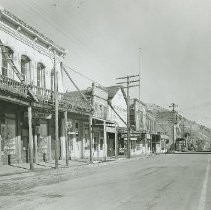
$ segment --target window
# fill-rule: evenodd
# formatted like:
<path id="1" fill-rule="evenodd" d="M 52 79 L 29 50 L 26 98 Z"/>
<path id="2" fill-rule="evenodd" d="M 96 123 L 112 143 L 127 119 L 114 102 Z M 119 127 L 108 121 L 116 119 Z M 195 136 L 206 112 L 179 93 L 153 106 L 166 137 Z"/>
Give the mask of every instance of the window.
<path id="1" fill-rule="evenodd" d="M 84 124 L 84 135 L 85 143 L 84 141 L 85 145 L 84 144 L 85 149 L 90 149 L 89 144 L 90 143 L 89 140 L 89 125 L 88 124 Z"/>
<path id="2" fill-rule="evenodd" d="M 28 85 L 31 81 L 31 77 L 30 66 L 30 60 L 27 56 L 23 55 L 21 57 L 21 73 L 24 78 L 25 81 Z"/>
<path id="3" fill-rule="evenodd" d="M 96 151 L 97 150 L 98 142 L 97 138 L 95 136 L 94 139 L 94 150 Z"/>
<path id="4" fill-rule="evenodd" d="M 76 121 L 75 125 L 76 139 L 76 141 L 79 141 L 79 123 L 77 122 Z"/>
<path id="5" fill-rule="evenodd" d="M 37 66 L 37 86 L 39 87 L 46 88 L 45 73 L 45 67 L 42 63 L 38 63 Z"/>
<path id="6" fill-rule="evenodd" d="M 5 52 L 2 52 L 2 75 L 5 76 L 9 77 L 13 79 L 14 79 L 14 73 L 9 62 L 7 58 L 10 57 L 8 58 L 13 59 L 13 52 L 10 48 L 5 46 L 4 48 Z"/>
<path id="7" fill-rule="evenodd" d="M 100 150 L 103 150 L 103 138 L 101 138 L 100 141 Z"/>

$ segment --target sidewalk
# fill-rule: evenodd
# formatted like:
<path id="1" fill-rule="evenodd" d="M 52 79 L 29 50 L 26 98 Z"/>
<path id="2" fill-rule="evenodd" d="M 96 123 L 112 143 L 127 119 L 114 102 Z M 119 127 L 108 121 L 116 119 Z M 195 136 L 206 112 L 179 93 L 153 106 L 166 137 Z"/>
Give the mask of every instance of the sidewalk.
<path id="1" fill-rule="evenodd" d="M 32 171 L 31 172 L 29 163 L 25 163 L 9 165 L 1 165 L 0 168 L 0 177 L 7 176 L 15 174 L 19 174 L 39 171 L 43 171 L 50 170 L 55 168 L 55 162 L 53 159 L 52 161 L 46 162 L 42 162 L 35 164 L 34 165 L 34 170 Z M 142 155 L 131 157 L 131 159 L 127 159 L 126 157 L 120 157 L 117 159 L 113 158 L 107 158 L 107 160 L 105 161 L 93 161 L 93 163 L 91 165 L 90 163 L 88 159 L 70 160 L 69 161 L 69 166 L 66 166 L 66 164 L 65 160 L 59 160 L 59 167 L 60 169 L 71 168 L 76 168 L 90 165 L 90 166 L 94 166 L 105 165 L 112 163 L 119 163 L 125 161 L 129 161 L 137 159 L 145 159 L 153 156 L 152 154 L 148 154 L 146 155 Z"/>
<path id="2" fill-rule="evenodd" d="M 19 174 L 24 173 L 31 172 L 29 163 L 22 163 L 18 164 L 6 165 L 1 165 L 0 168 L 0 177 L 2 176 L 6 176 L 15 174 Z M 82 160 L 69 160 L 69 166 L 66 166 L 66 164 L 65 160 L 59 160 L 59 168 L 76 167 L 84 166 L 89 164 L 89 160 L 88 159 L 84 159 Z M 55 161 L 50 161 L 48 162 L 42 162 L 35 164 L 34 163 L 34 168 L 33 172 L 38 171 L 48 170 L 56 168 L 55 167 Z"/>

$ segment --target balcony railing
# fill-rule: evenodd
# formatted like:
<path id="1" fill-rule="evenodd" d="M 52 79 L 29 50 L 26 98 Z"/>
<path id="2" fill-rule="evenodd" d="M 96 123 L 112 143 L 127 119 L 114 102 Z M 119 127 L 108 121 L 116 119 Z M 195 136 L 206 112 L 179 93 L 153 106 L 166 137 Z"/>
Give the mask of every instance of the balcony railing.
<path id="1" fill-rule="evenodd" d="M 23 84 L 8 77 L 1 75 L 0 76 L 0 88 L 1 90 L 9 92 L 13 94 L 27 98 L 27 86 Z"/>
<path id="2" fill-rule="evenodd" d="M 30 85 L 30 87 L 33 92 L 40 102 L 41 101 L 45 101 L 54 102 L 54 91 L 53 91 L 49 89 L 44 88 L 33 85 Z M 62 93 L 58 93 L 58 100 L 62 100 L 64 98 Z"/>
<path id="3" fill-rule="evenodd" d="M 2 75 L 0 75 L 0 90 L 2 90 L 11 94 L 19 96 L 26 98 L 29 98 L 28 90 L 30 89 L 36 97 L 38 99 L 39 103 L 43 103 L 54 104 L 54 91 L 44 88 L 33 85 L 26 85 Z M 68 109 L 73 111 L 84 112 L 90 112 L 90 107 L 82 98 L 68 97 L 64 94 L 62 93 L 58 93 L 59 107 L 61 109 Z"/>
<path id="4" fill-rule="evenodd" d="M 39 101 L 53 102 L 54 95 L 52 90 L 51 90 L 44 88 L 33 85 L 30 85 L 29 87 L 31 90 L 35 95 Z"/>

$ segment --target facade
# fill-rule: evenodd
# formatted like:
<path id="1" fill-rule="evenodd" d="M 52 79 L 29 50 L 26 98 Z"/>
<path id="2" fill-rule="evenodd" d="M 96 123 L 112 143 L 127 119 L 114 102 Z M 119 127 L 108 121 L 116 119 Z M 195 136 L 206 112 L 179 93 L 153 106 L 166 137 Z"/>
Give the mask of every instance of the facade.
<path id="1" fill-rule="evenodd" d="M 76 112 L 82 112 L 78 109 L 78 105 L 64 98 L 61 69 L 61 63 L 65 55 L 65 50 L 43 35 L 6 10 L 1 8 L 0 12 L 1 17 L 0 22 L 0 45 L 1 49 L 0 56 L 0 142 L 0 164 L 10 164 L 24 162 L 29 162 L 29 157 L 33 157 L 33 162 L 45 161 L 54 158 L 55 154 L 55 138 L 54 109 L 54 89 L 55 71 L 58 78 L 59 104 L 59 123 L 62 127 L 62 121 L 64 117 L 64 112 L 68 110 Z M 62 132 L 63 128 L 60 128 L 59 137 L 62 139 L 64 135 Z M 60 158 L 62 154 L 62 144 L 59 142 L 60 152 Z"/>
<path id="2" fill-rule="evenodd" d="M 90 158 L 90 137 L 92 140 L 92 147 L 91 154 L 94 160 L 106 160 L 107 156 L 111 156 L 107 149 L 107 131 L 113 129 L 113 124 L 107 120 L 108 104 L 108 91 L 104 88 L 93 83 L 91 87 L 86 90 L 82 90 L 81 92 L 87 99 L 93 108 L 93 112 L 91 112 L 86 117 L 83 112 L 81 115 L 76 115 L 74 119 L 74 123 L 76 123 L 76 126 L 79 131 L 77 135 L 78 140 L 74 141 L 74 136 L 71 137 L 71 141 L 73 142 L 72 150 L 77 152 L 72 152 L 72 158 L 78 159 L 81 158 Z M 66 93 L 69 97 L 75 100 L 74 96 L 78 99 L 82 100 L 81 94 L 77 91 L 75 92 L 70 92 Z M 73 120 L 73 115 L 68 115 L 68 121 Z M 79 126 L 83 124 L 83 127 Z M 77 142 L 80 142 L 78 146 Z M 91 131 L 91 136 L 89 135 Z"/>
<path id="3" fill-rule="evenodd" d="M 74 137 L 71 137 L 73 144 L 72 152 L 72 158 L 90 158 L 90 138 L 92 138 L 92 152 L 92 156 L 94 160 L 105 160 L 111 157 L 118 157 L 118 142 L 121 143 L 121 136 L 119 132 L 120 129 L 126 129 L 127 107 L 123 90 L 120 86 L 114 86 L 105 88 L 100 86 L 93 83 L 91 88 L 81 91 L 88 100 L 94 109 L 92 115 L 87 115 L 86 118 L 84 114 L 82 115 L 77 115 L 75 119 L 79 124 L 84 123 L 83 129 L 79 129 L 81 133 L 78 137 L 78 142 L 82 142 L 79 147 L 74 141 Z M 75 96 L 82 99 L 81 94 L 78 91 L 74 92 L 70 92 L 66 93 L 71 99 Z M 87 134 L 91 132 L 92 137 Z M 72 118 L 72 115 L 67 119 Z M 124 138 L 123 141 L 123 148 L 124 146 Z M 78 151 L 75 154 L 74 151 Z"/>
<path id="4" fill-rule="evenodd" d="M 136 143 L 136 146 L 134 146 L 134 151 L 132 151 L 136 154 L 147 154 L 151 152 L 156 150 L 157 141 L 160 142 L 156 129 L 156 118 L 154 114 L 154 113 L 149 110 L 148 109 L 146 104 L 141 101 L 137 99 L 132 99 L 131 102 L 130 110 L 130 114 L 131 124 L 135 132 L 139 133 L 140 134 L 136 134 L 136 142 L 134 142 L 134 144 Z"/>
<path id="5" fill-rule="evenodd" d="M 107 133 L 108 139 L 107 138 L 108 146 L 108 155 L 110 152 L 110 156 L 114 156 L 116 151 L 116 156 L 119 154 L 126 154 L 126 143 L 125 134 L 127 127 L 127 109 L 126 96 L 124 90 L 121 86 L 111 86 L 106 88 L 108 92 L 108 115 L 107 121 L 114 125 L 113 126 L 112 128 L 110 127 Z M 116 142 L 115 144 L 115 139 L 117 139 L 118 143 Z"/>
<path id="6" fill-rule="evenodd" d="M 133 98 L 135 99 L 131 99 L 130 113 L 131 127 L 133 128 L 133 132 L 131 134 L 131 138 L 136 140 L 136 146 L 134 146 L 134 150 L 133 153 L 136 154 L 148 154 L 152 152 L 161 153 L 163 153 L 167 151 L 167 150 L 169 139 L 168 135 L 165 133 L 158 130 L 159 126 L 159 122 L 157 120 L 157 114 L 151 110 L 149 109 L 148 104 L 142 103 L 144 102 L 137 100 L 139 99 Z"/>
<path id="7" fill-rule="evenodd" d="M 137 154 L 135 155 L 141 154 L 145 154 L 149 152 L 148 148 L 148 144 L 147 137 L 149 137 L 151 135 L 147 133 L 147 109 L 146 104 L 139 100 L 135 98 L 134 98 L 130 100 L 130 121 L 132 129 L 131 135 L 132 143 L 133 143 L 132 150 L 133 150 L 131 154 Z"/>
<path id="8" fill-rule="evenodd" d="M 160 111 L 156 113 L 157 127 L 157 131 L 162 134 L 169 136 L 169 140 L 168 149 L 173 150 L 175 149 L 176 140 L 182 138 L 182 133 L 181 133 L 179 116 L 176 112 L 168 111 Z"/>

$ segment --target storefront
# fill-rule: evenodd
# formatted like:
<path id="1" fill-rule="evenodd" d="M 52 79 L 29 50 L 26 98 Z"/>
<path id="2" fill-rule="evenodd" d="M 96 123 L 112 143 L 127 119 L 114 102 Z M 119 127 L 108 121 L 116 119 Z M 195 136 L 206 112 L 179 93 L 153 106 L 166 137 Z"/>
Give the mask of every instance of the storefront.
<path id="1" fill-rule="evenodd" d="M 68 137 L 68 150 L 69 154 L 68 155 L 70 159 L 79 159 L 88 158 L 90 154 L 89 152 L 90 146 L 89 127 L 89 116 L 84 114 L 70 113 L 68 113 L 68 117 L 67 121 L 68 127 L 68 133 L 67 131 Z"/>
<path id="2" fill-rule="evenodd" d="M 24 107 L 22 107 L 18 105 L 8 103 L 1 101 L 0 110 L 0 146 L 1 154 L 0 152 L 1 159 L 0 163 L 5 164 L 12 164 L 16 163 L 21 162 L 21 152 L 20 148 L 23 143 L 23 141 L 21 141 L 21 130 L 22 124 L 21 113 L 23 113 Z"/>
<path id="3" fill-rule="evenodd" d="M 102 159 L 104 155 L 104 150 L 103 152 L 104 146 L 104 129 L 103 124 L 101 125 L 93 124 L 93 157 L 98 160 Z"/>

